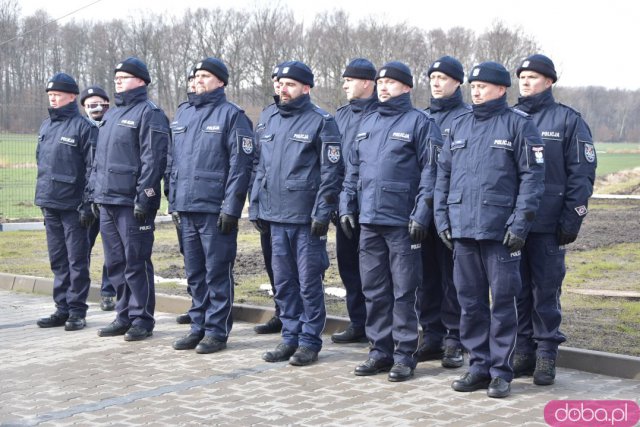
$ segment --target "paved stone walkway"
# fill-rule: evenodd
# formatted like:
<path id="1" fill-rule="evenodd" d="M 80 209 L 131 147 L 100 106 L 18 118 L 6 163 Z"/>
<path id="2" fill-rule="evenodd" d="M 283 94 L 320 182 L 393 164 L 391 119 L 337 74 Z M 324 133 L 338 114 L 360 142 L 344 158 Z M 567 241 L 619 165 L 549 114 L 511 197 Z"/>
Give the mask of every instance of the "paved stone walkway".
<path id="1" fill-rule="evenodd" d="M 83 331 L 65 332 L 63 328 L 43 329 L 36 327 L 35 319 L 52 312 L 53 304 L 50 297 L 0 291 L 0 426 L 107 425 L 218 425 L 229 426 L 266 425 L 460 426 L 508 426 L 513 425 L 544 426 L 543 408 L 552 399 L 639 399 L 640 382 L 590 374 L 573 370 L 559 369 L 556 385 L 549 387 L 533 386 L 530 378 L 514 380 L 513 395 L 506 399 L 489 399 L 484 392 L 458 393 L 451 390 L 449 383 L 465 370 L 444 370 L 435 361 L 419 364 L 414 380 L 402 383 L 387 382 L 386 374 L 370 377 L 356 377 L 351 373 L 356 364 L 366 359 L 367 351 L 365 344 L 335 345 L 327 337 L 318 363 L 307 367 L 294 367 L 285 362 L 272 364 L 262 361 L 261 354 L 279 343 L 278 336 L 258 336 L 253 333 L 252 324 L 236 322 L 226 351 L 210 355 L 199 355 L 192 351 L 174 351 L 171 342 L 186 332 L 186 327 L 175 323 L 173 314 L 157 313 L 157 324 L 152 338 L 141 342 L 127 343 L 121 337 L 99 338 L 95 330 L 111 322 L 114 314 L 102 312 L 92 303 L 87 317 L 88 325 Z"/>

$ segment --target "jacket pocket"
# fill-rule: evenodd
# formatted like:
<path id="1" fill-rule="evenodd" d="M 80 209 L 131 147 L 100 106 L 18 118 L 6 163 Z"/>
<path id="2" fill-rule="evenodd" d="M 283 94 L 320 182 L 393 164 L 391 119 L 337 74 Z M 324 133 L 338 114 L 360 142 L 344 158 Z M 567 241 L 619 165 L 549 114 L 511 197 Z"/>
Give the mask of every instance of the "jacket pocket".
<path id="1" fill-rule="evenodd" d="M 132 196 L 136 193 L 137 175 L 137 167 L 128 165 L 112 165 L 108 170 L 108 192 L 127 196 Z"/>
<path id="2" fill-rule="evenodd" d="M 378 199 L 377 201 L 378 211 L 383 215 L 399 216 L 406 219 L 408 224 L 410 214 L 414 204 L 410 196 L 411 187 L 409 183 L 403 182 L 384 180 L 380 182 L 378 189 Z"/>
<path id="3" fill-rule="evenodd" d="M 514 207 L 514 198 L 509 195 L 486 192 L 482 194 L 481 203 L 481 210 L 479 213 L 477 220 L 480 226 L 480 230 L 484 231 L 493 230 L 503 230 L 506 226 L 510 216 L 512 214 Z"/>
<path id="4" fill-rule="evenodd" d="M 51 198 L 56 200 L 59 202 L 64 202 L 79 198 L 81 192 L 76 183 L 76 177 L 68 175 L 56 173 L 51 174 L 52 187 Z"/>
<path id="5" fill-rule="evenodd" d="M 285 188 L 287 191 L 287 200 L 291 201 L 290 210 L 294 213 L 308 215 L 313 208 L 318 188 L 315 182 L 304 180 L 296 180 L 290 179 L 285 181 Z"/>
<path id="6" fill-rule="evenodd" d="M 194 203 L 199 202 L 221 204 L 224 197 L 224 191 L 225 185 L 224 178 L 224 173 L 200 170 L 195 170 L 193 179 L 192 196 L 193 194 L 192 200 Z"/>

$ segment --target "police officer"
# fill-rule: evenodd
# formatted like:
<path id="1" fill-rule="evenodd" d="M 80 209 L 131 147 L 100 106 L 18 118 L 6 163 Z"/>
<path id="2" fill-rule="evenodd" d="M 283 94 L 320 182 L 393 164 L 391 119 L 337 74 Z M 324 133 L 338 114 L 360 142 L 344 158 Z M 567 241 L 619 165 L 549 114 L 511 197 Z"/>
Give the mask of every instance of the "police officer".
<path id="1" fill-rule="evenodd" d="M 518 338 L 514 360 L 514 372 L 516 376 L 533 374 L 533 382 L 538 385 L 552 385 L 555 378 L 555 363 L 559 344 L 565 341 L 565 337 L 559 329 L 561 322 L 561 309 L 560 302 L 561 286 L 565 273 L 565 245 L 575 241 L 587 211 L 588 200 L 592 193 L 597 161 L 590 129 L 578 112 L 555 101 L 552 92 L 552 85 L 558 80 L 553 61 L 542 54 L 534 54 L 523 60 L 516 72 L 519 79 L 520 97 L 515 107 L 531 115 L 545 144 L 545 192 L 522 253 L 521 271 L 522 275 L 522 290 L 518 299 Z"/>
<path id="2" fill-rule="evenodd" d="M 189 314 L 191 321 L 190 333 L 172 343 L 175 350 L 195 349 L 200 355 L 224 350 L 233 324 L 231 313 L 234 294 L 234 284 L 232 272 L 237 250 L 238 221 L 241 215 L 249 184 L 253 159 L 253 125 L 239 107 L 227 101 L 224 88 L 228 83 L 229 75 L 226 65 L 218 58 L 208 57 L 195 65 L 196 95 L 190 98 L 190 107 L 181 110 L 172 127 L 173 149 L 169 201 L 171 211 L 179 215 L 181 227 L 185 269 L 193 301 Z"/>
<path id="3" fill-rule="evenodd" d="M 281 311 L 282 341 L 275 350 L 263 353 L 263 359 L 269 362 L 289 360 L 291 365 L 303 366 L 315 362 L 322 345 L 321 334 L 326 321 L 322 276 L 329 264 L 326 248 L 327 233 L 331 214 L 336 208 L 340 185 L 344 175 L 339 131 L 332 116 L 312 104 L 309 93 L 314 84 L 314 75 L 307 65 L 297 60 L 284 63 L 277 74 L 280 84 L 280 100 L 277 114 L 271 117 L 260 137 L 261 152 L 251 196 L 250 218 L 257 228 L 261 229 L 261 220 L 270 222 L 272 249 L 272 264 L 276 290 L 275 299 Z"/>
<path id="4" fill-rule="evenodd" d="M 94 123 L 99 129 L 103 123 L 102 119 L 104 115 L 109 108 L 109 98 L 106 92 L 99 86 L 91 86 L 84 89 L 80 94 L 80 103 L 84 109 L 88 119 Z M 102 311 L 113 311 L 115 307 L 114 299 L 116 295 L 115 287 L 110 283 L 105 265 L 103 264 L 101 284 L 101 299 L 100 306 Z M 99 218 L 92 225 L 89 229 L 89 237 L 90 247 L 89 252 L 91 253 L 100 230 Z M 95 154 L 95 147 L 92 147 L 92 159 Z M 94 215 L 99 215 L 99 210 L 95 209 Z M 93 142 L 98 142 L 96 138 Z"/>
<path id="5" fill-rule="evenodd" d="M 54 276 L 53 297 L 57 310 L 48 317 L 37 320 L 38 326 L 44 328 L 65 326 L 66 331 L 81 330 L 86 324 L 87 298 L 90 286 L 89 267 L 89 241 L 87 229 L 96 220 L 92 213 L 87 182 L 91 169 L 91 147 L 97 136 L 97 128 L 80 114 L 76 99 L 79 92 L 78 86 L 72 77 L 64 73 L 57 73 L 48 82 L 46 89 L 49 101 L 49 118 L 44 121 L 39 132 L 36 156 L 38 170 L 35 195 L 35 204 L 41 207 L 44 217 L 50 263 Z"/>
<path id="6" fill-rule="evenodd" d="M 389 371 L 388 381 L 406 381 L 414 375 L 419 338 L 416 299 L 417 288 L 422 279 L 421 243 L 426 237 L 433 214 L 433 189 L 436 173 L 436 146 L 442 145 L 440 131 L 435 123 L 428 115 L 412 106 L 410 95 L 414 80 L 409 67 L 399 61 L 393 61 L 384 65 L 377 73 L 376 80 L 379 103 L 374 112 L 364 117 L 359 126 L 347 166 L 347 172 L 340 201 L 341 227 L 348 236 L 355 227 L 355 215 L 359 213 L 360 233 L 360 270 L 366 304 L 366 335 L 370 342 L 369 359 L 355 368 L 355 375 L 364 376 Z"/>
<path id="7" fill-rule="evenodd" d="M 444 243 L 454 250 L 454 281 L 461 307 L 460 334 L 462 345 L 470 352 L 469 371 L 452 383 L 453 390 L 465 392 L 486 388 L 489 397 L 501 398 L 510 395 L 510 383 L 513 377 L 512 362 L 517 330 L 517 311 L 514 303 L 521 286 L 519 267 L 522 248 L 535 216 L 544 188 L 544 145 L 531 118 L 507 106 L 506 91 L 511 83 L 509 72 L 497 62 L 484 62 L 472 68 L 469 79 L 474 110 L 455 119 L 450 129 L 449 138 L 440 155 L 435 197 L 437 229 Z"/>
<path id="8" fill-rule="evenodd" d="M 282 63 L 273 68 L 271 76 L 274 92 L 274 102 L 265 107 L 260 115 L 258 124 L 256 125 L 255 134 L 256 147 L 254 161 L 256 167 L 260 157 L 260 152 L 259 141 L 268 121 L 274 115 L 278 113 L 277 106 L 279 100 L 280 84 L 277 76 Z M 260 223 L 259 228 L 264 231 L 260 233 L 260 241 L 265 267 L 270 283 L 273 295 L 275 296 L 275 287 L 271 262 L 272 258 L 271 239 L 270 227 L 268 222 L 258 219 Z M 282 323 L 280 319 L 280 309 L 274 298 L 275 314 L 266 322 L 255 326 L 254 331 L 258 334 L 280 333 L 282 329 Z M 252 186 L 256 176 L 252 174 Z"/>
<path id="9" fill-rule="evenodd" d="M 154 236 L 154 219 L 160 204 L 160 182 L 165 171 L 169 131 L 168 119 L 162 110 L 147 98 L 147 86 L 151 81 L 146 65 L 138 58 L 130 57 L 115 66 L 115 107 L 111 108 L 103 118 L 104 123 L 99 134 L 94 166 L 91 179 L 94 201 L 100 205 L 100 227 L 109 279 L 116 287 L 118 299 L 116 305 L 117 315 L 115 320 L 108 326 L 99 330 L 97 334 L 101 337 L 123 335 L 126 341 L 142 340 L 152 335 L 154 324 L 155 294 L 153 265 L 151 259 Z"/>
<path id="10" fill-rule="evenodd" d="M 186 91 L 188 100 L 181 103 L 176 110 L 175 117 L 179 117 L 182 111 L 190 106 L 190 101 L 195 95 L 195 71 L 193 67 L 189 67 L 187 75 L 187 86 Z M 171 139 L 167 157 L 167 165 L 164 180 L 164 188 L 165 196 L 169 199 L 170 174 L 172 166 L 172 153 L 173 151 Z M 176 230 L 180 254 L 183 255 L 182 234 L 179 212 L 170 212 L 171 218 Z M 188 311 L 187 312 L 180 314 L 176 317 L 176 322 L 179 324 L 191 324 L 191 318 Z M 177 121 L 173 121 L 170 126 L 172 130 L 177 125 Z M 187 286 L 187 292 L 191 298 L 191 288 Z"/>
<path id="11" fill-rule="evenodd" d="M 360 234 L 359 226 L 357 222 L 351 236 L 346 235 L 340 226 L 336 227 L 336 244 L 338 271 L 346 290 L 346 304 L 350 322 L 346 330 L 334 334 L 330 337 L 334 343 L 347 343 L 358 342 L 366 338 L 365 332 L 366 312 L 365 299 L 362 289 L 362 284 L 359 269 L 359 263 L 358 246 Z M 369 60 L 362 58 L 356 58 L 349 62 L 342 75 L 343 79 L 343 87 L 349 103 L 341 107 L 337 110 L 335 118 L 342 136 L 342 144 L 343 153 L 348 157 L 362 118 L 377 107 L 377 94 L 375 90 L 375 82 L 376 70 L 374 66 Z"/>
<path id="12" fill-rule="evenodd" d="M 442 358 L 441 365 L 446 368 L 460 368 L 463 364 L 463 350 L 460 343 L 459 330 L 460 307 L 453 282 L 453 260 L 451 252 L 438 237 L 433 223 L 428 237 L 422 245 L 423 277 L 422 286 L 419 293 L 420 311 L 420 322 L 423 332 L 423 343 L 417 354 L 417 361 L 435 360 Z M 432 63 L 427 72 L 429 79 L 431 91 L 430 107 L 426 110 L 441 129 L 443 141 L 447 139 L 453 119 L 458 116 L 471 110 L 470 106 L 464 103 L 460 86 L 464 80 L 464 70 L 462 65 L 457 59 L 450 56 L 444 56 Z M 441 347 L 444 339 L 444 351 Z"/>

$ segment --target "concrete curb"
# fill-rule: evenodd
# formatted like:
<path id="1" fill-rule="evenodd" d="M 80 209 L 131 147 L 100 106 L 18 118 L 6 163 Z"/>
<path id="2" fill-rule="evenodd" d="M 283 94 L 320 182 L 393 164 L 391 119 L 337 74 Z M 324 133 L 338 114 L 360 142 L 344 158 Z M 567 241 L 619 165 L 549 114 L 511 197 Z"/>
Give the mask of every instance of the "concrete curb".
<path id="1" fill-rule="evenodd" d="M 634 380 L 640 380 L 640 357 L 630 356 L 584 349 L 560 346 L 557 362 L 557 366 L 587 372 Z M 31 276 L 25 276 L 0 273 L 0 290 L 51 295 L 53 287 L 53 280 Z M 234 304 L 233 311 L 234 319 L 254 323 L 265 322 L 274 315 L 274 310 L 267 307 L 239 304 Z M 190 301 L 189 297 L 161 294 L 156 294 L 156 310 L 171 313 L 183 313 L 189 309 Z M 330 334 L 343 329 L 348 325 L 349 319 L 335 316 L 328 316 L 323 334 Z M 92 302 L 100 302 L 100 287 L 92 284 L 88 299 Z"/>

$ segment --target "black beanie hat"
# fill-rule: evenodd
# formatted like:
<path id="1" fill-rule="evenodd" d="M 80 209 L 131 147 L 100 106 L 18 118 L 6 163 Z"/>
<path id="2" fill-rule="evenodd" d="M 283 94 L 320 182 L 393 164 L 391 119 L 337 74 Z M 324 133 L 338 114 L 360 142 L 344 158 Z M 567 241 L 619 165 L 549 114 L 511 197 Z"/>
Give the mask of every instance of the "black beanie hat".
<path id="1" fill-rule="evenodd" d="M 139 59 L 135 57 L 128 57 L 117 65 L 114 70 L 114 73 L 119 71 L 126 72 L 130 74 L 143 80 L 147 85 L 150 84 L 151 80 L 146 64 Z"/>
<path id="2" fill-rule="evenodd" d="M 344 71 L 341 77 L 346 77 L 359 79 L 364 80 L 375 80 L 376 72 L 375 66 L 368 60 L 363 58 L 356 58 L 349 62 Z"/>
<path id="3" fill-rule="evenodd" d="M 511 81 L 510 74 L 503 65 L 492 61 L 486 61 L 474 66 L 468 78 L 469 84 L 473 81 L 481 81 L 507 87 L 511 87 Z"/>
<path id="4" fill-rule="evenodd" d="M 430 77 L 432 73 L 437 71 L 441 72 L 462 83 L 464 82 L 464 70 L 462 65 L 457 59 L 450 56 L 444 56 L 434 62 L 430 67 L 427 72 L 427 76 Z"/>
<path id="5" fill-rule="evenodd" d="M 308 66 L 302 62 L 298 61 L 289 61 L 282 64 L 279 68 L 278 74 L 277 76 L 278 80 L 285 78 L 289 78 L 297 81 L 305 85 L 314 86 L 314 74 Z"/>
<path id="6" fill-rule="evenodd" d="M 387 63 L 380 69 L 375 77 L 376 80 L 380 78 L 390 78 L 401 82 L 412 88 L 413 86 L 413 77 L 410 70 L 408 66 L 401 62 L 397 61 L 393 61 Z"/>
<path id="7" fill-rule="evenodd" d="M 193 71 L 204 70 L 208 71 L 213 74 L 225 84 L 223 85 L 227 87 L 229 76 L 228 70 L 226 66 L 220 59 L 212 57 L 204 59 L 196 64 Z"/>
<path id="8" fill-rule="evenodd" d="M 98 96 L 104 99 L 109 103 L 109 98 L 106 92 L 99 86 L 96 85 L 85 88 L 81 93 L 80 96 L 80 104 L 84 107 L 84 101 L 88 98 L 94 96 Z"/>
<path id="9" fill-rule="evenodd" d="M 65 73 L 60 72 L 51 77 L 48 82 L 46 88 L 46 92 L 52 91 L 56 91 L 74 94 L 79 94 L 79 88 L 74 78 L 69 75 Z"/>
<path id="10" fill-rule="evenodd" d="M 534 54 L 524 59 L 521 64 L 516 71 L 516 76 L 519 77 L 521 72 L 527 70 L 537 72 L 547 77 L 552 79 L 554 84 L 557 80 L 557 76 L 554 64 L 552 60 L 546 56 L 541 54 Z"/>

